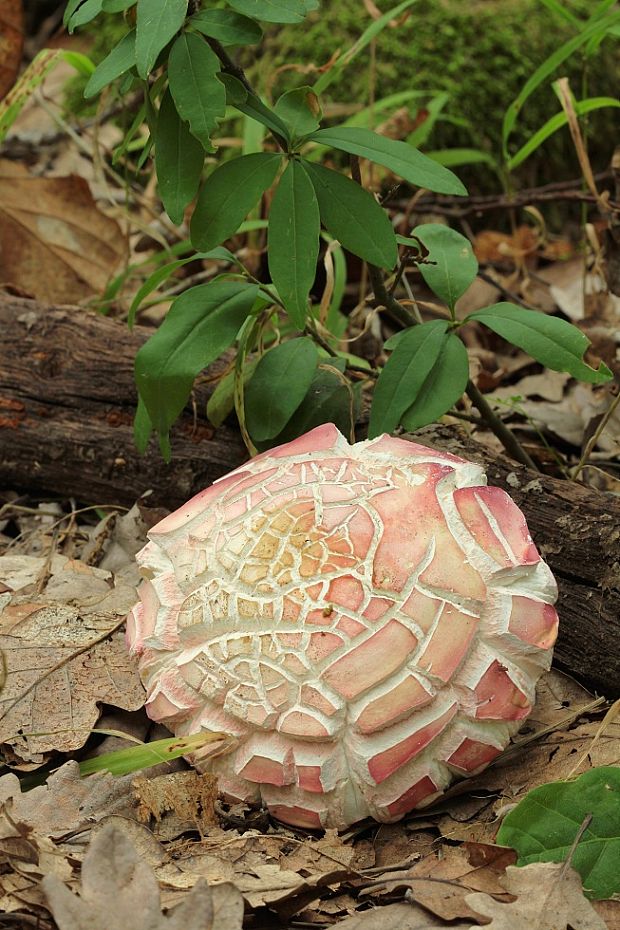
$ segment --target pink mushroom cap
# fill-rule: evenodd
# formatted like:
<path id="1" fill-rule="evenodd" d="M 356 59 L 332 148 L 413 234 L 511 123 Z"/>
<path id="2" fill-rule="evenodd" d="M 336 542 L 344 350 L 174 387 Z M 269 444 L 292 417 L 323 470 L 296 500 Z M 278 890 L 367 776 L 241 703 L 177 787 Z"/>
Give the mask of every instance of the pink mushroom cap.
<path id="1" fill-rule="evenodd" d="M 234 749 L 215 758 L 195 752 L 192 763 L 217 775 L 222 795 L 245 802 L 263 802 L 277 820 L 308 829 L 343 828 L 368 816 L 387 823 L 435 800 L 455 778 L 478 773 L 500 754 L 532 709 L 537 678 L 549 666 L 557 632 L 556 583 L 531 539 L 522 513 L 502 489 L 487 486 L 482 467 L 449 454 L 388 436 L 350 446 L 333 424 L 324 425 L 289 443 L 262 454 L 215 483 L 155 526 L 138 558 L 145 578 L 127 626 L 128 647 L 138 657 L 150 715 L 179 735 L 209 730 L 234 736 Z"/>

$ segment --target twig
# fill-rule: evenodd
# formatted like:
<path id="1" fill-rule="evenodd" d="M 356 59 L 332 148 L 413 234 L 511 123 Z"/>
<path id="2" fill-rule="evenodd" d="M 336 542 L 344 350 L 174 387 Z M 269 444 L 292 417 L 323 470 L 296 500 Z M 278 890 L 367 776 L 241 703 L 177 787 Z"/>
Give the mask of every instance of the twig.
<path id="1" fill-rule="evenodd" d="M 469 380 L 467 385 L 466 392 L 472 403 L 478 410 L 483 419 L 500 441 L 504 447 L 514 459 L 532 470 L 538 471 L 538 468 L 512 432 L 495 413 L 484 396 L 473 382 Z"/>
<path id="2" fill-rule="evenodd" d="M 561 872 L 560 879 L 564 878 L 569 867 L 571 866 L 572 860 L 578 845 L 589 826 L 593 818 L 592 814 L 588 813 L 581 824 L 566 858 Z"/>

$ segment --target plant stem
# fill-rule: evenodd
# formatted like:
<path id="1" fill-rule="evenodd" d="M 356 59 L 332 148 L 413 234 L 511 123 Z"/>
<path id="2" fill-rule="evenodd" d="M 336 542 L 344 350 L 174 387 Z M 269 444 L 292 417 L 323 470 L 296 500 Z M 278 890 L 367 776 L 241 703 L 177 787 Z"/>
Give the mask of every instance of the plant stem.
<path id="1" fill-rule="evenodd" d="M 506 450 L 514 459 L 532 470 L 538 471 L 538 468 L 512 432 L 495 413 L 484 396 L 473 382 L 469 380 L 467 385 L 466 392 L 472 403 L 477 409 L 485 422 L 500 441 Z"/>

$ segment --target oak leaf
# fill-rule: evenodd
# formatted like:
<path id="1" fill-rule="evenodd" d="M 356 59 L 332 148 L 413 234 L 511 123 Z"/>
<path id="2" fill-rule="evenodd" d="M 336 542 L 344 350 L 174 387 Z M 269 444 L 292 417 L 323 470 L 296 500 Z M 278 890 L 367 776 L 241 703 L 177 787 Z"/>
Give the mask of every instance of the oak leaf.
<path id="1" fill-rule="evenodd" d="M 152 868 L 140 859 L 132 843 L 123 831 L 115 824 L 106 824 L 93 839 L 83 862 L 80 897 L 75 896 L 56 875 L 48 875 L 42 884 L 50 910 L 60 930 L 184 930 L 241 930 L 244 910 L 243 899 L 235 887 L 227 884 L 212 888 L 201 878 L 170 915 L 162 915 L 159 887 Z"/>
<path id="2" fill-rule="evenodd" d="M 22 0 L 0 0 L 0 100 L 4 97 L 12 87 L 18 74 L 21 63 L 24 37 L 24 29 Z"/>
<path id="3" fill-rule="evenodd" d="M 565 864 L 547 863 L 537 863 L 523 867 L 509 866 L 502 883 L 508 892 L 517 898 L 510 903 L 500 903 L 484 893 L 475 893 L 467 896 L 467 903 L 479 914 L 492 920 L 488 925 L 491 930 L 607 930 L 605 923 L 583 894 L 581 879 L 577 872 Z M 468 930 L 478 930 L 478 926 L 472 926 Z"/>

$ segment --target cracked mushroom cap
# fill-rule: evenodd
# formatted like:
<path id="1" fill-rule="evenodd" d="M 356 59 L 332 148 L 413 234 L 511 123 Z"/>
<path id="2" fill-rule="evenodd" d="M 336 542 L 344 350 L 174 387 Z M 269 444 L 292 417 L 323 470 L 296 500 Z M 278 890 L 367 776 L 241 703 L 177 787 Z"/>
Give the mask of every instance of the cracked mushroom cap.
<path id="1" fill-rule="evenodd" d="M 487 486 L 482 468 L 455 456 L 387 436 L 351 446 L 331 423 L 257 457 L 212 485 L 149 531 L 150 541 L 137 557 L 144 573 L 139 602 L 128 619 L 128 642 L 139 659 L 149 714 L 179 735 L 207 729 L 234 735 L 235 749 L 215 759 L 192 757 L 194 764 L 218 775 L 220 790 L 227 798 L 264 803 L 278 820 L 306 828 L 343 828 L 369 815 L 387 823 L 435 800 L 454 779 L 479 772 L 500 754 L 532 709 L 537 678 L 549 666 L 557 629 L 555 580 L 532 542 L 522 513 L 502 489 Z"/>

